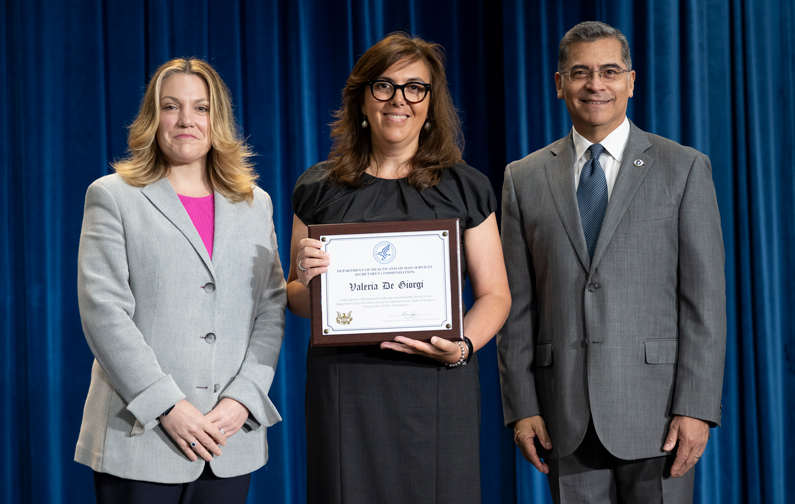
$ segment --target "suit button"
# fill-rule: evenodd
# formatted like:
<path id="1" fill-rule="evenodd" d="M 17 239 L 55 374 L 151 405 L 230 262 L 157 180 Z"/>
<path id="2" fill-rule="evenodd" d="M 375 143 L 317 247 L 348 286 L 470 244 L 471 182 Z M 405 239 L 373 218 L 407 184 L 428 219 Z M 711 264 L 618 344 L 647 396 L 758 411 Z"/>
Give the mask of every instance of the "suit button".
<path id="1" fill-rule="evenodd" d="M 215 334 L 212 333 L 208 333 L 204 338 L 207 343 L 211 344 L 215 342 L 216 338 Z"/>
<path id="2" fill-rule="evenodd" d="M 202 288 L 208 293 L 212 293 L 215 289 L 215 288 L 214 284 L 210 282 L 210 283 L 205 284 Z"/>
<path id="3" fill-rule="evenodd" d="M 218 384 L 214 384 L 214 393 L 217 393 L 219 391 L 220 387 L 220 385 Z"/>
<path id="4" fill-rule="evenodd" d="M 587 287 L 588 291 L 593 292 L 594 292 L 600 287 L 598 284 L 594 283 L 590 283 Z"/>

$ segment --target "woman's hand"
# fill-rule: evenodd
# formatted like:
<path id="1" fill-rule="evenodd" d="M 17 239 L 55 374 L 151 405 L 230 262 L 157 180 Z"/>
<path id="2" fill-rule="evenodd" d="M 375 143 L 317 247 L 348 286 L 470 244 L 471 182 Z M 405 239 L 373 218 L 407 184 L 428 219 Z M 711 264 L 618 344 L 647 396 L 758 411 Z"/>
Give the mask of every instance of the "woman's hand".
<path id="1" fill-rule="evenodd" d="M 397 336 L 393 341 L 381 342 L 380 349 L 388 349 L 404 353 L 426 356 L 446 364 L 453 364 L 459 361 L 462 355 L 461 347 L 456 343 L 436 336 L 432 337 L 429 343 L 401 336 Z"/>
<path id="2" fill-rule="evenodd" d="M 468 275 L 472 285 L 474 303 L 464 318 L 464 332 L 471 340 L 475 352 L 488 342 L 500 328 L 506 319 L 511 305 L 511 301 L 501 244 L 495 215 L 493 213 L 477 227 L 466 229 L 464 236 L 464 251 L 467 261 Z M 455 364 L 461 358 L 461 349 L 457 343 L 436 337 L 432 338 L 430 344 L 400 336 L 392 342 L 381 343 L 381 348 L 413 354 L 423 355 L 447 364 Z"/>
<path id="3" fill-rule="evenodd" d="M 225 440 L 235 434 L 244 424 L 248 418 L 249 414 L 249 410 L 241 403 L 231 398 L 224 398 L 204 417 L 211 422 L 214 428 L 222 434 Z"/>
<path id="4" fill-rule="evenodd" d="M 319 240 L 308 238 L 302 238 L 299 243 L 298 251 L 295 258 L 297 279 L 306 287 L 308 287 L 309 281 L 316 276 L 328 271 L 328 267 L 330 264 L 330 255 L 321 250 L 322 244 Z M 293 269 L 291 262 L 291 274 Z"/>
<path id="5" fill-rule="evenodd" d="M 320 250 L 322 244 L 320 241 L 308 238 L 308 228 L 298 217 L 294 216 L 290 253 L 290 268 L 287 280 L 287 286 L 288 308 L 296 315 L 306 318 L 310 318 L 310 306 L 308 285 L 311 279 L 327 271 L 330 263 L 330 255 Z"/>
<path id="6" fill-rule="evenodd" d="M 160 421 L 165 430 L 180 447 L 191 461 L 197 461 L 197 454 L 209 463 L 212 459 L 212 453 L 219 457 L 222 453 L 219 444 L 225 446 L 225 438 L 215 426 L 190 403 L 183 399 L 175 405 L 168 415 L 160 417 Z M 191 446 L 192 442 L 196 446 Z"/>

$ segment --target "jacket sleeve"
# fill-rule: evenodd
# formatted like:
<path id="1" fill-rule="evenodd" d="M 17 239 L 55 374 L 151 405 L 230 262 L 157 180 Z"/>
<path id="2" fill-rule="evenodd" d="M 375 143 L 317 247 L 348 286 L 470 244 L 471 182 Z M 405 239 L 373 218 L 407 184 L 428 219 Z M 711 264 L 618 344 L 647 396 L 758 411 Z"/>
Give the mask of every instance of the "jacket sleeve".
<path id="1" fill-rule="evenodd" d="M 286 287 L 283 272 L 278 253 L 277 240 L 272 219 L 272 203 L 267 193 L 264 193 L 266 211 L 264 218 L 270 227 L 270 250 L 261 252 L 262 266 L 259 272 L 264 284 L 253 320 L 248 349 L 238 374 L 219 397 L 234 399 L 247 407 L 250 414 L 245 426 L 250 430 L 257 429 L 262 425 L 269 427 L 282 419 L 267 395 L 274 377 L 284 333 L 286 300 Z"/>
<path id="2" fill-rule="evenodd" d="M 512 165 L 508 165 L 505 171 L 502 205 L 501 238 L 512 301 L 510 312 L 507 320 L 497 335 L 497 350 L 505 423 L 509 425 L 518 420 L 540 413 L 534 379 L 533 363 L 538 321 L 535 278 L 531 255 L 525 231 L 524 221 L 520 210 L 512 173 Z"/>
<path id="3" fill-rule="evenodd" d="M 116 390 L 127 403 L 127 408 L 145 429 L 134 431 L 138 434 L 157 425 L 157 419 L 165 410 L 186 397 L 171 376 L 163 372 L 152 349 L 147 344 L 132 319 L 137 305 L 128 282 L 130 276 L 126 252 L 126 235 L 120 210 L 111 192 L 99 182 L 94 182 L 87 191 L 78 256 L 78 302 L 84 333 L 92 353 Z"/>
<path id="4" fill-rule="evenodd" d="M 675 390 L 671 413 L 705 420 L 713 426 L 721 424 L 721 399 L 726 341 L 725 259 L 719 212 L 709 159 L 705 155 L 698 153 L 690 170 L 679 209 L 678 322 L 679 343 Z"/>

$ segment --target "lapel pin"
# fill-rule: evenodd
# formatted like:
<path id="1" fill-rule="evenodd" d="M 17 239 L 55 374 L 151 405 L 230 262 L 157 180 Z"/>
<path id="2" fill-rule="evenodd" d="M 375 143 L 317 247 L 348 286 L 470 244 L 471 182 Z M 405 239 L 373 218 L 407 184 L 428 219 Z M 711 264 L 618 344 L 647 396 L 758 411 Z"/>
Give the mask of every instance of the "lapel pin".
<path id="1" fill-rule="evenodd" d="M 634 165 L 637 167 L 643 166 L 644 165 L 644 161 L 640 159 L 636 159 L 634 162 Z"/>

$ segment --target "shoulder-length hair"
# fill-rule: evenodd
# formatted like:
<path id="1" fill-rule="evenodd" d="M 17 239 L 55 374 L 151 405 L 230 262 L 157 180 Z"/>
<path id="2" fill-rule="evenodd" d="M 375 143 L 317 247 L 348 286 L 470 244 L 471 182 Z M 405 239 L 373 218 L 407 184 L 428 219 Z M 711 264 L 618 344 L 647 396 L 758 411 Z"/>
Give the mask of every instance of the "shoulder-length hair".
<path id="1" fill-rule="evenodd" d="M 241 134 L 233 113 L 230 91 L 213 67 L 203 60 L 194 58 L 176 58 L 165 63 L 156 70 L 147 87 L 137 116 L 129 127 L 127 157 L 110 164 L 128 184 L 140 187 L 156 182 L 167 175 L 169 167 L 158 145 L 156 137 L 160 119 L 160 95 L 163 82 L 172 75 L 179 73 L 199 76 L 208 87 L 211 140 L 211 148 L 207 155 L 206 167 L 208 179 L 213 188 L 231 201 L 237 202 L 253 199 L 253 191 L 257 177 L 250 159 L 254 153 Z"/>
<path id="2" fill-rule="evenodd" d="M 329 176 L 332 181 L 355 187 L 363 185 L 362 176 L 370 165 L 371 143 L 370 131 L 361 127 L 363 116 L 360 106 L 364 103 L 365 92 L 369 92 L 368 82 L 377 79 L 393 64 L 403 61 L 409 64 L 419 60 L 425 64 L 430 74 L 431 91 L 426 99 L 430 99 L 427 120 L 431 125 L 429 129 L 421 128 L 418 150 L 409 162 L 411 170 L 406 181 L 412 186 L 420 190 L 437 184 L 441 180 L 442 170 L 461 161 L 464 144 L 460 119 L 449 92 L 444 65 L 444 52 L 441 46 L 401 32 L 397 32 L 389 35 L 367 50 L 356 63 L 342 92 L 342 107 L 334 113 L 335 120 L 332 124 L 331 136 L 334 142 L 329 157 Z"/>

